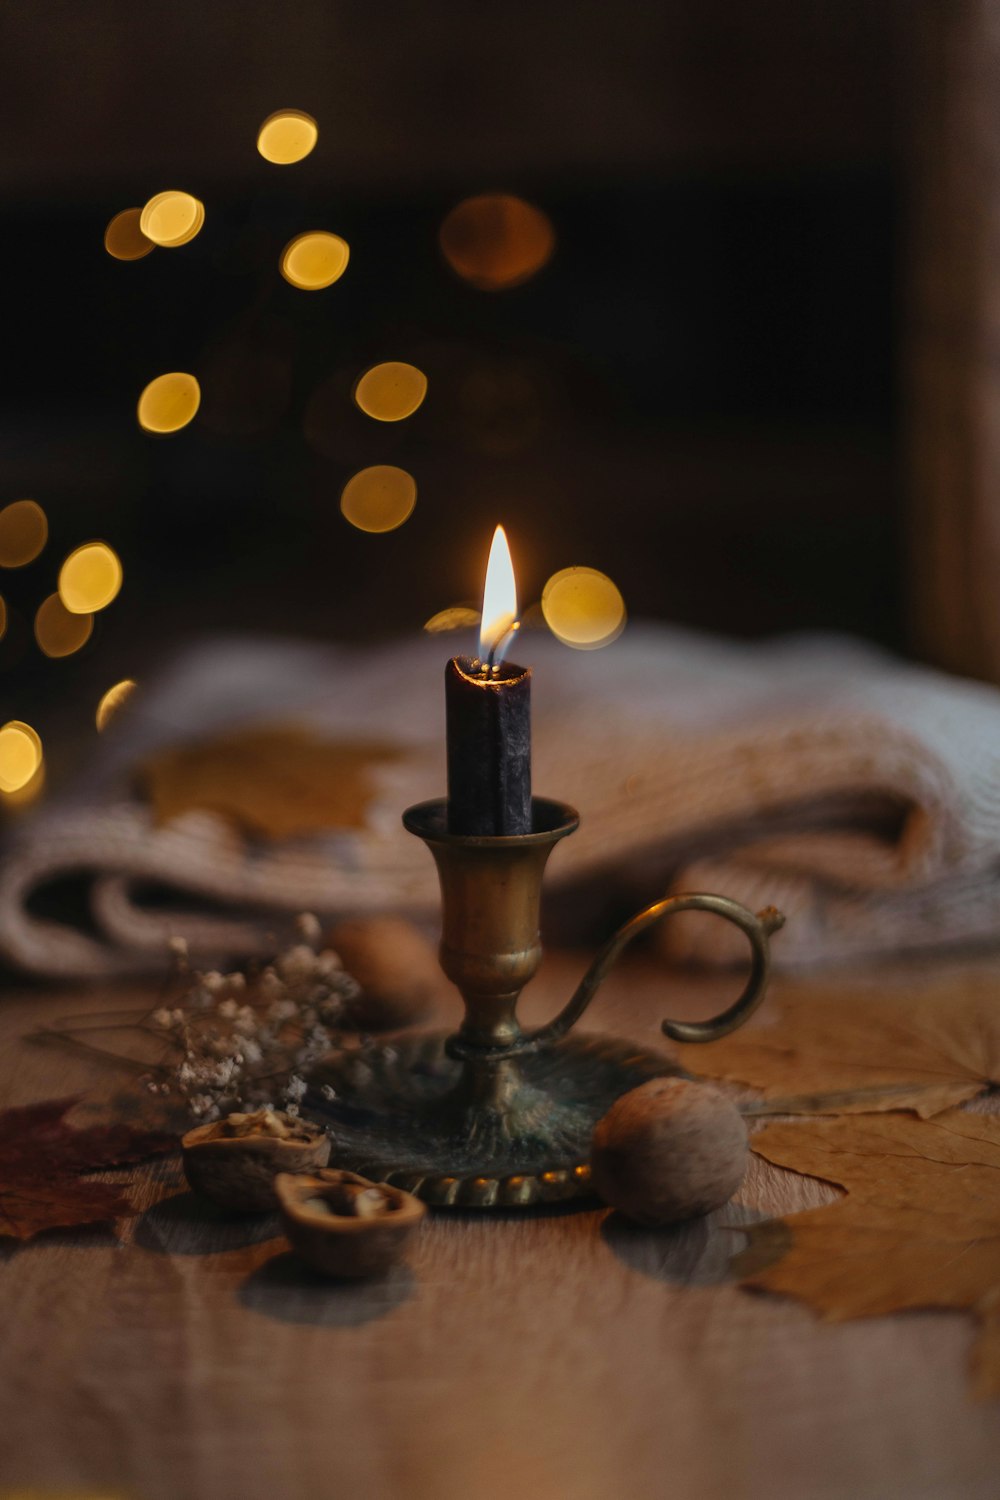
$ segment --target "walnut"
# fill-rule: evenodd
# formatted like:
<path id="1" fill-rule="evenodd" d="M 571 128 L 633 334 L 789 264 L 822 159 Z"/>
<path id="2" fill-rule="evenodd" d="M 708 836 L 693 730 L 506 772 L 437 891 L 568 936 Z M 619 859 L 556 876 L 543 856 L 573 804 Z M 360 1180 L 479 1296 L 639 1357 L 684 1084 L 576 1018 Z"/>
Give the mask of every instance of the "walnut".
<path id="1" fill-rule="evenodd" d="M 381 1275 L 404 1258 L 409 1240 L 424 1218 L 426 1206 L 412 1195 L 387 1184 L 376 1184 L 351 1172 L 329 1169 L 310 1175 L 280 1175 L 274 1183 L 285 1231 L 294 1251 L 311 1267 L 330 1276 L 360 1278 Z"/>
<path id="2" fill-rule="evenodd" d="M 745 1173 L 748 1153 L 746 1125 L 732 1101 L 714 1087 L 673 1077 L 656 1078 L 619 1098 L 594 1129 L 591 1158 L 593 1188 L 607 1203 L 638 1223 L 653 1226 L 665 1225 L 709 1212 L 727 1202 L 738 1188 Z"/>
<path id="3" fill-rule="evenodd" d="M 362 994 L 347 1007 L 350 1021 L 360 1029 L 373 1031 L 401 1028 L 415 1023 L 427 1015 L 435 991 L 442 981 L 435 948 L 412 922 L 392 915 L 360 918 L 342 921 L 326 934 L 325 941 L 339 956 L 346 970 L 359 984 Z"/>
<path id="4" fill-rule="evenodd" d="M 250 1212 L 275 1210 L 274 1178 L 277 1174 L 306 1171 L 327 1165 L 331 1141 L 319 1126 L 280 1111 L 262 1109 L 252 1113 L 234 1112 L 222 1120 L 191 1129 L 182 1139 L 183 1165 L 189 1185 L 225 1208 Z"/>

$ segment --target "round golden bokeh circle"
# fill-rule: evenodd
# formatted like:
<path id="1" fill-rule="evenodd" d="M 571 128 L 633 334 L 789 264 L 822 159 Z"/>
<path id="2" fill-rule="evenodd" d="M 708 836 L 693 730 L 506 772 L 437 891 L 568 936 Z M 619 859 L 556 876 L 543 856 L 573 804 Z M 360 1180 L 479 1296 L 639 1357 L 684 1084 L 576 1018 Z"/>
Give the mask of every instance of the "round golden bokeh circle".
<path id="1" fill-rule="evenodd" d="M 551 576 L 543 589 L 541 604 L 543 615 L 550 630 L 562 643 L 578 649 L 596 649 L 612 643 L 623 631 L 627 616 L 623 598 L 618 588 L 608 576 L 590 567 L 569 567 Z"/>
<path id="2" fill-rule="evenodd" d="M 117 595 L 123 582 L 123 570 L 117 554 L 105 542 L 93 541 L 78 547 L 65 559 L 60 570 L 58 585 L 59 596 L 66 609 L 72 614 L 90 614 L 105 608 Z"/>
<path id="3" fill-rule="evenodd" d="M 291 239 L 282 253 L 280 264 L 281 274 L 291 285 L 301 290 L 313 291 L 325 289 L 339 280 L 347 268 L 350 256 L 350 247 L 342 237 L 326 231 L 307 231 Z"/>
<path id="4" fill-rule="evenodd" d="M 404 469 L 390 465 L 376 465 L 360 470 L 345 484 L 341 497 L 341 510 L 345 518 L 358 529 L 370 533 L 383 533 L 396 529 L 408 519 L 416 503 L 417 488 L 413 477 Z"/>
<path id="5" fill-rule="evenodd" d="M 107 225 L 104 236 L 104 246 L 108 254 L 120 261 L 129 262 L 139 260 L 152 252 L 155 247 L 154 242 L 143 233 L 140 223 L 142 212 L 141 208 L 131 208 L 122 211 L 114 216 Z"/>
<path id="6" fill-rule="evenodd" d="M 358 379 L 354 392 L 355 403 L 364 413 L 375 420 L 390 423 L 405 419 L 418 410 L 426 396 L 428 384 L 426 376 L 416 367 L 403 361 L 387 361 L 371 367 Z"/>
<path id="7" fill-rule="evenodd" d="M 0 567 L 12 569 L 22 567 L 33 561 L 42 552 L 48 537 L 48 524 L 44 509 L 34 500 L 24 499 L 10 503 L 0 511 Z"/>
<path id="8" fill-rule="evenodd" d="M 316 146 L 319 132 L 317 122 L 312 116 L 301 110 L 286 109 L 273 112 L 260 126 L 257 139 L 257 150 L 264 159 L 275 165 L 285 165 L 297 163 L 307 157 Z"/>
<path id="9" fill-rule="evenodd" d="M 21 721 L 12 720 L 0 727 L 0 791 L 8 794 L 18 792 L 29 783 L 38 771 L 42 761 L 42 744 L 37 732 L 29 725 Z"/>
<path id="10" fill-rule="evenodd" d="M 181 430 L 191 422 L 197 413 L 201 402 L 201 391 L 197 377 L 187 372 L 168 372 L 151 380 L 141 393 L 137 405 L 137 416 L 139 424 L 145 431 L 159 435 L 171 434 Z"/>
<path id="11" fill-rule="evenodd" d="M 194 195 L 178 190 L 167 190 L 151 197 L 140 212 L 139 231 L 155 245 L 165 248 L 175 248 L 188 243 L 200 232 L 205 220 L 205 207 Z"/>
<path id="12" fill-rule="evenodd" d="M 44 600 L 35 613 L 34 631 L 37 644 L 44 655 L 54 659 L 70 656 L 82 648 L 91 637 L 94 622 L 92 613 L 71 612 L 64 605 L 58 593 L 53 593 Z"/>

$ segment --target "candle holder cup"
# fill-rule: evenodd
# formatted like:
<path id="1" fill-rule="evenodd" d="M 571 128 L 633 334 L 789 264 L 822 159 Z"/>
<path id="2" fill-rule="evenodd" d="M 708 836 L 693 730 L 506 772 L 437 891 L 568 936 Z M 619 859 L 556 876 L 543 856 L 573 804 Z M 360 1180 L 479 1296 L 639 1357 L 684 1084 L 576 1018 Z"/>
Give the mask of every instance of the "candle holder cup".
<path id="1" fill-rule="evenodd" d="M 653 1077 L 681 1071 L 668 1057 L 620 1039 L 594 1034 L 570 1034 L 624 948 L 650 925 L 677 912 L 699 910 L 715 914 L 739 927 L 750 941 L 751 969 L 745 987 L 730 1008 L 708 1021 L 663 1021 L 665 1035 L 684 1042 L 708 1042 L 740 1026 L 764 998 L 769 969 L 769 938 L 785 921 L 773 907 L 755 914 L 735 901 L 712 894 L 684 894 L 660 900 L 636 914 L 601 948 L 565 1008 L 546 1025 L 523 1031 L 516 1014 L 520 993 L 540 964 L 539 914 L 543 871 L 554 846 L 579 826 L 574 808 L 535 797 L 531 832 L 513 837 L 449 834 L 445 800 L 420 803 L 404 813 L 404 826 L 425 841 L 438 867 L 442 898 L 441 968 L 461 993 L 466 1012 L 456 1033 L 404 1033 L 358 1057 L 333 1059 L 314 1072 L 307 1103 L 326 1117 L 338 1163 L 409 1190 L 438 1207 L 514 1208 L 590 1195 L 588 1150 L 594 1124 L 620 1095 Z"/>

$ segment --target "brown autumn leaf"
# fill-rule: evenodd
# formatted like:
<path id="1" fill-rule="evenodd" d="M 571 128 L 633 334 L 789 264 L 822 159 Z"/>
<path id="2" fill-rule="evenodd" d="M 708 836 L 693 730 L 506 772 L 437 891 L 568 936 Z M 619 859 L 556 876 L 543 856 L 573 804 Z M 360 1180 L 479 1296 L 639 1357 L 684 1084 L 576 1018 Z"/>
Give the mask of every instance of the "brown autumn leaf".
<path id="1" fill-rule="evenodd" d="M 281 840 L 325 829 L 362 828 L 373 793 L 372 768 L 400 757 L 400 746 L 377 742 L 325 740 L 292 725 L 253 729 L 199 743 L 171 748 L 152 756 L 139 768 L 139 781 L 152 805 L 156 822 L 161 825 L 191 810 L 213 810 L 251 835 Z"/>
<path id="2" fill-rule="evenodd" d="M 920 993 L 811 993 L 771 1002 L 767 1021 L 707 1046 L 688 1045 L 676 1049 L 684 1065 L 700 1075 L 747 1084 L 761 1091 L 768 1113 L 863 1113 L 908 1109 L 925 1118 L 966 1101 L 1000 1083 L 1000 998 L 995 981 L 967 979 Z"/>
<path id="3" fill-rule="evenodd" d="M 790 1296 L 806 1303 L 829 1322 L 874 1317 L 914 1308 L 972 1310 L 981 1328 L 974 1356 L 974 1388 L 979 1396 L 1000 1396 L 1000 1117 L 954 1109 L 927 1121 L 903 1114 L 770 1124 L 751 1139 L 755 1153 L 780 1166 L 841 1186 L 846 1198 L 749 1229 L 749 1248 L 733 1263 L 743 1285 Z"/>
<path id="4" fill-rule="evenodd" d="M 177 1137 L 163 1132 L 138 1131 L 122 1123 L 96 1125 L 75 1129 L 65 1118 L 78 1099 L 70 1096 L 0 1112 L 0 1234 L 25 1240 L 47 1229 L 99 1222 L 131 1212 L 133 1207 L 118 1185 L 81 1180 L 78 1174 L 132 1162 L 176 1148 Z"/>

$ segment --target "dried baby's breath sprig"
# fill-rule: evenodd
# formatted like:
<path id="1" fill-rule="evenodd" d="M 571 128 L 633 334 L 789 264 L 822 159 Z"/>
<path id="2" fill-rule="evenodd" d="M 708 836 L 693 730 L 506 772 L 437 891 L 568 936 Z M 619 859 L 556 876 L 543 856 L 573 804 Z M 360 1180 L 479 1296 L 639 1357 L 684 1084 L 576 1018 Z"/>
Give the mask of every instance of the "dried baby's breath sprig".
<path id="1" fill-rule="evenodd" d="M 295 923 L 300 940 L 278 953 L 271 964 L 244 972 L 197 971 L 187 967 L 186 952 L 176 952 L 182 993 L 171 1003 L 158 1006 L 146 1020 L 168 1044 L 168 1056 L 148 1086 L 155 1092 L 173 1091 L 185 1097 L 192 1117 L 208 1122 L 238 1108 L 252 1109 L 280 1102 L 287 1115 L 297 1115 L 308 1086 L 302 1074 L 341 1043 L 349 1006 L 359 995 L 359 984 L 344 970 L 336 952 L 319 947 L 322 931 L 316 918 L 304 913 Z"/>

